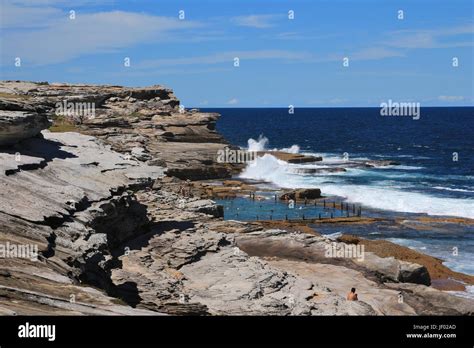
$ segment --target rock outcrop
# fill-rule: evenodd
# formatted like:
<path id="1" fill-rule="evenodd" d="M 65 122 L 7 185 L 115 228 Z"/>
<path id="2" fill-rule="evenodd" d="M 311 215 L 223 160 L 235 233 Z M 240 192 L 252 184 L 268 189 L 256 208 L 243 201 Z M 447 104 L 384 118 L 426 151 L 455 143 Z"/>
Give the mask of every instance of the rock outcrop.
<path id="1" fill-rule="evenodd" d="M 77 131 L 100 138 L 115 151 L 144 162 L 166 166 L 168 175 L 193 180 L 231 177 L 236 165 L 216 162 L 218 151 L 230 146 L 214 128 L 219 115 L 215 113 L 202 113 L 195 110 L 184 110 L 171 90 L 161 86 L 155 86 L 140 88 L 131 88 L 116 86 L 102 86 L 75 84 L 53 84 L 12 81 L 0 82 L 0 94 L 8 96 L 0 98 L 2 110 L 37 110 L 53 119 L 59 116 L 67 118 L 74 123 Z"/>
<path id="2" fill-rule="evenodd" d="M 289 153 L 281 151 L 260 151 L 256 153 L 258 156 L 262 156 L 266 154 L 272 155 L 273 156 L 280 160 L 285 161 L 289 163 L 296 164 L 311 163 L 321 161 L 323 160 L 322 157 L 318 156 L 307 155 L 295 153 Z"/>
<path id="3" fill-rule="evenodd" d="M 42 130 L 47 128 L 50 124 L 47 119 L 46 115 L 28 111 L 11 111 L 3 109 L 4 110 L 0 110 L 0 146 L 14 144 L 22 140 L 38 135 Z"/>
<path id="4" fill-rule="evenodd" d="M 288 191 L 284 193 L 280 196 L 281 201 L 282 200 L 288 200 L 290 199 L 299 201 L 307 199 L 312 199 L 310 200 L 321 198 L 321 190 L 319 189 L 299 189 L 297 190 Z"/>
<path id="5" fill-rule="evenodd" d="M 191 111 L 179 112 L 179 103 L 170 90 L 159 86 L 140 88 L 12 82 L 2 82 L 0 88 L 3 110 L 55 115 L 57 103 L 69 102 L 94 103 L 95 113 L 92 118 L 74 119 L 75 132 L 55 133 L 44 131 L 37 137 L 25 130 L 16 143 L 0 148 L 0 245 L 13 253 L 0 257 L 0 314 L 19 314 L 154 315 L 165 314 L 224 315 L 230 314 L 267 315 L 327 315 L 468 314 L 474 312 L 472 302 L 422 285 L 407 282 L 424 283 L 426 269 L 417 264 L 365 252 L 361 258 L 327 256 L 328 248 L 343 249 L 354 244 L 333 241 L 307 230 L 266 228 L 263 224 L 222 220 L 222 208 L 200 195 L 210 187 L 185 180 L 228 176 L 236 168 L 214 161 L 215 152 L 228 145 L 213 128 L 218 115 Z M 353 286 L 358 288 L 360 302 L 345 301 L 346 292 Z M 321 193 L 317 191 L 298 191 L 298 198 L 311 198 Z M 232 184 L 228 181 L 219 188 L 229 190 Z M 243 193 L 254 189 L 240 184 Z"/>
<path id="6" fill-rule="evenodd" d="M 93 137 L 72 133 L 55 133 L 43 132 L 44 138 L 33 138 L 25 140 L 12 148 L 0 153 L 0 183 L 1 189 L 0 211 L 1 241 L 4 249 L 29 247 L 27 255 L 5 255 L 1 260 L 0 288 L 1 294 L 0 311 L 21 314 L 45 314 L 49 313 L 66 314 L 138 314 L 147 312 L 134 311 L 123 303 L 122 305 L 104 294 L 96 295 L 97 290 L 78 285 L 82 282 L 102 288 L 113 295 L 115 290 L 109 279 L 109 273 L 114 264 L 113 252 L 118 245 L 131 238 L 147 223 L 146 208 L 136 200 L 133 190 L 151 185 L 154 180 L 163 176 L 163 168 L 144 165 L 135 161 L 128 161 Z M 8 305 L 10 300 L 18 305 Z"/>
<path id="7" fill-rule="evenodd" d="M 382 258 L 371 252 L 364 251 L 362 259 L 359 255 L 348 257 L 328 257 L 328 249 L 344 250 L 350 244 L 335 242 L 325 237 L 316 236 L 305 233 L 289 233 L 285 231 L 271 230 L 252 232 L 236 237 L 236 242 L 239 247 L 250 255 L 256 256 L 268 260 L 269 264 L 281 270 L 291 272 L 330 290 L 332 294 L 336 294 L 342 297 L 346 295 L 349 288 L 356 287 L 359 294 L 359 299 L 365 303 L 377 314 L 390 315 L 432 314 L 439 313 L 457 315 L 461 314 L 468 315 L 474 310 L 474 306 L 471 300 L 454 296 L 427 286 L 422 283 L 427 279 L 424 273 L 427 269 L 422 266 L 390 258 Z M 424 293 L 430 293 L 429 297 L 423 298 Z M 413 281 L 419 284 L 410 283 Z"/>
<path id="8" fill-rule="evenodd" d="M 371 240 L 365 239 L 352 235 L 342 235 L 336 239 L 343 243 L 364 245 L 366 251 L 369 251 L 383 258 L 394 257 L 401 262 L 400 272 L 399 275 L 405 281 L 409 282 L 429 285 L 430 283 L 439 288 L 443 288 L 447 285 L 456 287 L 460 290 L 464 290 L 464 284 L 474 284 L 474 277 L 463 273 L 456 272 L 443 265 L 443 260 L 429 256 L 408 248 L 383 240 Z M 407 265 L 402 261 L 406 261 Z"/>

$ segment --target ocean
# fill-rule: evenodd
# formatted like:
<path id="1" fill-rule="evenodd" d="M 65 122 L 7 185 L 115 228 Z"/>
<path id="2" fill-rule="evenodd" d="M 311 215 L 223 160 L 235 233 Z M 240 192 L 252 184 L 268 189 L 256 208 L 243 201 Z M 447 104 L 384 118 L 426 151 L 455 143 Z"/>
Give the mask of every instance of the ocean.
<path id="1" fill-rule="evenodd" d="M 305 165 L 292 165 L 270 156 L 260 158 L 240 175 L 244 178 L 268 181 L 277 187 L 294 188 L 320 188 L 324 195 L 335 195 L 344 198 L 346 202 L 357 204 L 386 214 L 426 214 L 433 216 L 446 216 L 474 218 L 474 107 L 444 108 L 422 108 L 419 119 L 406 116 L 380 116 L 380 108 L 296 108 L 291 115 L 286 108 L 234 108 L 200 109 L 206 111 L 218 112 L 222 115 L 217 124 L 217 129 L 231 144 L 252 150 L 273 149 L 323 156 L 324 161 Z M 444 259 L 447 266 L 458 271 L 474 274 L 474 225 L 448 224 L 430 230 L 413 228 L 392 229 L 379 226 L 354 229 L 354 233 L 370 238 L 386 239 Z M 294 168 L 328 168 L 344 164 L 349 159 L 386 160 L 397 161 L 399 165 L 368 168 L 348 168 L 346 172 L 308 174 L 300 173 Z M 330 234 L 339 233 L 338 228 L 322 232 Z M 453 247 L 459 252 L 453 256 Z"/>

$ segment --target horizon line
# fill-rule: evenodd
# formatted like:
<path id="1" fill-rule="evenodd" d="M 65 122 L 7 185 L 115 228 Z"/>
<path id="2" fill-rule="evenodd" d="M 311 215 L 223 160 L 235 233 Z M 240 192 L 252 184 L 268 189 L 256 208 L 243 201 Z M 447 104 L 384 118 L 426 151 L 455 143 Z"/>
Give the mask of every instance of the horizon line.
<path id="1" fill-rule="evenodd" d="M 187 110 L 196 109 L 255 109 L 259 108 L 264 109 L 272 109 L 270 108 L 279 109 L 288 109 L 288 106 L 206 106 L 202 107 L 186 107 Z M 340 109 L 347 108 L 352 108 L 350 109 L 359 108 L 368 108 L 379 109 L 381 106 L 294 106 L 294 109 L 312 109 L 319 108 L 323 109 L 323 108 L 327 109 L 340 108 Z M 420 104 L 420 108 L 474 108 L 474 105 L 456 105 L 450 106 L 444 105 L 436 106 L 421 106 Z"/>

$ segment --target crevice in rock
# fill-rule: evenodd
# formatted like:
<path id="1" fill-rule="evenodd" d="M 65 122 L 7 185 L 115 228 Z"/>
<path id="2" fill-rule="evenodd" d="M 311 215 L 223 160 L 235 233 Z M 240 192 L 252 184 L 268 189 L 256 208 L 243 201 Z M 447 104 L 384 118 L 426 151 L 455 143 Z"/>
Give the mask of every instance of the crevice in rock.
<path id="1" fill-rule="evenodd" d="M 81 164 L 81 166 L 86 167 L 94 166 L 98 166 L 99 164 L 99 162 L 93 161 L 95 162 L 85 163 Z"/>
<path id="2" fill-rule="evenodd" d="M 83 252 L 79 255 L 69 260 L 68 264 L 76 270 L 73 277 L 83 283 L 94 286 L 103 290 L 110 296 L 125 302 L 132 307 L 136 307 L 141 301 L 136 283 L 128 282 L 118 285 L 114 284 L 111 278 L 112 270 L 122 268 L 122 264 L 118 257 L 124 254 L 124 250 L 123 245 L 129 244 L 149 231 L 149 221 L 147 217 L 147 206 L 140 203 L 131 196 L 125 196 L 113 201 L 107 200 L 101 207 L 104 213 L 87 222 L 87 227 L 91 228 L 93 231 L 89 236 L 102 233 L 107 235 L 107 243 L 98 248 L 91 248 Z"/>
<path id="3" fill-rule="evenodd" d="M 180 265 L 175 268 L 178 270 L 179 270 L 184 266 L 197 262 L 208 253 L 215 253 L 215 251 L 207 250 L 200 250 L 191 256 L 188 260 L 184 262 Z"/>
<path id="4" fill-rule="evenodd" d="M 16 169 L 9 169 L 5 171 L 5 175 L 8 176 L 15 174 L 21 171 L 29 171 L 33 170 L 42 169 L 46 167 L 47 166 L 47 162 L 48 161 L 44 160 L 37 163 L 31 163 L 19 165 Z"/>
<path id="5" fill-rule="evenodd" d="M 60 227 L 66 222 L 70 222 L 74 221 L 74 220 L 71 215 L 60 214 L 60 216 L 54 216 L 44 217 L 44 221 L 42 222 L 38 222 L 39 225 L 45 225 L 50 227 L 54 230 Z"/>
<path id="6" fill-rule="evenodd" d="M 129 281 L 122 284 L 115 286 L 113 290 L 108 294 L 114 297 L 118 298 L 122 300 L 129 305 L 134 308 L 143 300 L 139 295 L 137 284 Z"/>
<path id="7" fill-rule="evenodd" d="M 47 248 L 46 250 L 41 252 L 41 253 L 45 258 L 49 258 L 55 255 L 56 241 L 57 236 L 56 235 L 53 231 L 50 236 L 46 238 L 48 242 Z"/>
<path id="8" fill-rule="evenodd" d="M 2 211 L 0 212 L 2 213 L 9 216 L 13 217 L 13 218 L 21 220 L 32 224 L 40 225 L 44 225 L 49 226 L 48 224 L 43 221 L 38 221 L 30 220 L 18 215 L 12 214 Z"/>

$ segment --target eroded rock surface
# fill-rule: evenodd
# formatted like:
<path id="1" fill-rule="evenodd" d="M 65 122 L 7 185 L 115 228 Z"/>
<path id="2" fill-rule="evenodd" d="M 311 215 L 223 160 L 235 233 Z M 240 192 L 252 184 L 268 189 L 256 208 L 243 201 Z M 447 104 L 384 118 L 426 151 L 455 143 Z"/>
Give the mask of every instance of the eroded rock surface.
<path id="1" fill-rule="evenodd" d="M 219 115 L 215 113 L 202 113 L 195 110 L 186 110 L 180 106 L 180 102 L 170 89 L 158 85 L 140 88 L 132 88 L 128 87 L 54 83 L 54 84 L 11 81 L 2 81 L 0 85 L 0 108 L 8 110 L 39 110 L 52 118 L 60 111 L 72 111 L 68 116 L 76 122 L 77 130 L 101 139 L 116 151 L 145 162 L 166 166 L 170 176 L 193 180 L 230 177 L 235 166 L 217 162 L 217 152 L 230 146 L 214 128 Z"/>
<path id="2" fill-rule="evenodd" d="M 3 109 L 5 110 L 0 110 L 0 146 L 14 144 L 22 140 L 38 135 L 42 130 L 47 128 L 50 124 L 47 119 L 46 115 L 30 111 L 10 111 Z"/>
<path id="3" fill-rule="evenodd" d="M 227 177 L 236 168 L 214 161 L 216 151 L 228 145 L 213 128 L 218 115 L 190 111 L 180 112 L 179 103 L 170 90 L 159 86 L 141 88 L 14 82 L 1 82 L 0 87 L 2 110 L 52 115 L 57 102 L 94 102 L 96 115 L 76 125 L 79 132 L 53 133 L 44 130 L 41 136 L 24 131 L 20 137 L 24 140 L 0 148 L 0 245 L 37 246 L 37 257 L 0 257 L 0 313 L 9 315 L 22 314 L 83 314 L 87 315 L 186 314 L 209 315 L 243 314 L 252 315 L 328 315 L 469 314 L 473 312 L 471 302 L 417 283 L 423 283 L 425 269 L 420 265 L 366 252 L 363 258 L 327 257 L 327 247 L 344 248 L 349 244 L 333 241 L 305 230 L 268 228 L 261 224 L 222 220 L 222 209 L 209 200 L 206 187 L 196 187 L 186 180 Z M 358 288 L 360 302 L 346 301 L 345 296 L 351 287 Z"/>
<path id="4" fill-rule="evenodd" d="M 1 241 L 3 246 L 32 246 L 28 257 L 6 257 L 1 259 L 0 289 L 2 293 L 0 309 L 6 313 L 27 314 L 65 313 L 76 314 L 136 314 L 148 312 L 135 312 L 124 303 L 120 305 L 104 294 L 96 295 L 92 288 L 78 286 L 82 282 L 98 286 L 113 294 L 114 290 L 110 284 L 108 273 L 113 264 L 112 251 L 116 245 L 134 236 L 138 229 L 147 223 L 146 208 L 136 200 L 133 188 L 146 186 L 164 175 L 161 167 L 149 166 L 133 161 L 124 160 L 120 154 L 113 151 L 95 138 L 75 133 L 55 134 L 43 131 L 44 138 L 34 138 L 28 139 L 1 153 L 0 172 L 1 199 L 0 208 Z M 30 259 L 32 254 L 36 256 L 34 260 Z M 21 153 L 20 158 L 15 153 Z"/>

